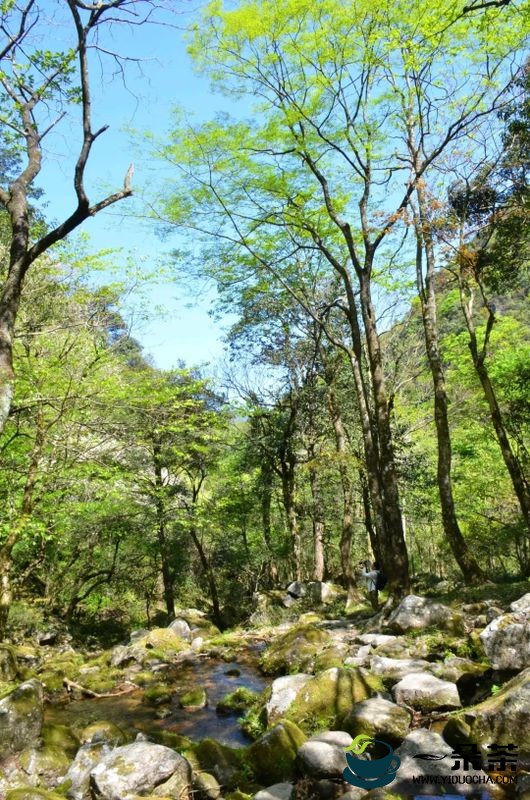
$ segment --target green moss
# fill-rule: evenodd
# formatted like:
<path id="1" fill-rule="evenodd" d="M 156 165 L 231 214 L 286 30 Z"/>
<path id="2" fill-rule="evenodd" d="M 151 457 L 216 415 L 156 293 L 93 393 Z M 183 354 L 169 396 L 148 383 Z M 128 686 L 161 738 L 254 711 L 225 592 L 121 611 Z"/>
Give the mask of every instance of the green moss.
<path id="1" fill-rule="evenodd" d="M 303 689 L 285 714 L 286 718 L 294 721 L 305 731 L 309 733 L 331 728 L 340 729 L 342 722 L 354 704 L 373 696 L 376 692 L 381 690 L 381 680 L 372 675 L 366 676 L 357 669 L 333 668 L 319 674 L 305 684 Z"/>
<path id="2" fill-rule="evenodd" d="M 181 753 L 193 746 L 193 742 L 186 737 L 174 732 L 160 729 L 149 730 L 149 736 L 155 743 L 163 745 Z"/>
<path id="3" fill-rule="evenodd" d="M 45 746 L 51 746 L 60 748 L 73 759 L 80 745 L 80 741 L 70 728 L 65 725 L 46 723 L 42 726 L 41 737 Z"/>
<path id="4" fill-rule="evenodd" d="M 159 680 L 159 676 L 152 672 L 148 671 L 142 671 L 134 675 L 134 682 L 140 686 L 148 686 L 158 682 Z"/>
<path id="5" fill-rule="evenodd" d="M 318 628 L 314 624 L 308 625 L 297 625 L 271 643 L 261 658 L 261 665 L 265 673 L 270 674 L 294 673 L 312 670 L 317 656 L 327 644 L 331 644 L 332 640 L 327 632 Z"/>
<path id="6" fill-rule="evenodd" d="M 115 746 L 123 745 L 133 740 L 131 735 L 113 722 L 105 720 L 98 720 L 86 726 L 81 733 L 81 740 L 84 742 L 105 742 Z"/>
<path id="7" fill-rule="evenodd" d="M 20 787 L 22 788 L 13 789 L 7 792 L 6 796 L 6 800 L 64 800 L 63 796 L 60 793 L 48 791 L 32 787 Z"/>
<path id="8" fill-rule="evenodd" d="M 202 708 L 207 705 L 207 700 L 206 691 L 200 687 L 184 693 L 179 696 L 179 705 L 185 709 Z"/>
<path id="9" fill-rule="evenodd" d="M 292 722 L 288 720 L 282 720 L 248 748 L 246 755 L 246 761 L 258 781 L 268 785 L 291 779 L 295 774 L 295 765 L 297 750 L 306 740 L 304 733 Z"/>
<path id="10" fill-rule="evenodd" d="M 71 759 L 61 747 L 50 745 L 38 749 L 28 748 L 21 752 L 19 756 L 19 762 L 23 769 L 28 773 L 36 774 L 47 784 L 52 777 L 56 778 L 63 775 L 68 769 Z"/>
<path id="11" fill-rule="evenodd" d="M 224 696 L 217 704 L 217 711 L 224 712 L 242 712 L 248 709 L 261 699 L 261 695 L 250 690 L 245 687 L 240 687 Z"/>
<path id="12" fill-rule="evenodd" d="M 171 701 L 171 691 L 167 685 L 162 683 L 157 683 L 145 689 L 144 694 L 144 699 L 148 702 L 154 705 L 159 705 Z"/>

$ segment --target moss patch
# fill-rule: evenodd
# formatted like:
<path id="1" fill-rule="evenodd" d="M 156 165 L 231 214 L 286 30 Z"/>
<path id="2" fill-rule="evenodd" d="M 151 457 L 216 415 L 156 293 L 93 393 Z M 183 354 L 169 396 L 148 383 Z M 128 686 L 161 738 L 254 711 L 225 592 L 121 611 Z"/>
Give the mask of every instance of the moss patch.
<path id="1" fill-rule="evenodd" d="M 305 735 L 296 724 L 288 720 L 282 720 L 248 748 L 246 756 L 247 763 L 253 772 L 257 780 L 265 785 L 269 785 L 291 779 L 295 774 L 295 765 L 297 750 L 306 740 Z"/>
<path id="2" fill-rule="evenodd" d="M 308 672 L 313 670 L 316 658 L 323 648 L 331 644 L 332 640 L 327 632 L 318 628 L 314 624 L 308 625 L 297 625 L 271 643 L 262 656 L 261 665 L 266 674 L 289 674 L 301 672 Z"/>

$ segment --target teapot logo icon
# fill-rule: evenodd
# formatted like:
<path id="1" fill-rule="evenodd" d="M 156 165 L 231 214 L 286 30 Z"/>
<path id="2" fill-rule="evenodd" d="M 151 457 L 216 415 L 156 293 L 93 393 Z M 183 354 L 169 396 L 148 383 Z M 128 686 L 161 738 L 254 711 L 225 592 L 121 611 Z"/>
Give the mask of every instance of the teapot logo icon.
<path id="1" fill-rule="evenodd" d="M 387 743 L 381 740 L 375 739 L 365 734 L 359 734 L 348 747 L 344 748 L 347 765 L 343 772 L 343 779 L 353 785 L 365 789 L 378 788 L 389 784 L 395 779 L 397 771 L 401 763 L 399 758 L 395 755 L 392 747 Z M 378 757 L 374 757 L 370 752 L 363 756 L 368 747 L 374 750 Z"/>

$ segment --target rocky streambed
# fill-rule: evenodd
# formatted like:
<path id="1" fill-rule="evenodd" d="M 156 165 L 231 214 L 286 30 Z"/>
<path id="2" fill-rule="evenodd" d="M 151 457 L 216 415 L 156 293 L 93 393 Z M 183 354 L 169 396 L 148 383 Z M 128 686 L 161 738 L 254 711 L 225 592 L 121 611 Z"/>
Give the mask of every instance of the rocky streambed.
<path id="1" fill-rule="evenodd" d="M 220 633 L 197 611 L 184 612 L 167 628 L 134 632 L 128 643 L 103 652 L 79 653 L 70 646 L 1 646 L 0 663 L 5 696 L 0 702 L 0 797 L 9 800 L 127 800 L 138 797 L 256 800 L 355 800 L 394 795 L 441 794 L 530 798 L 530 592 L 509 603 L 488 601 L 449 605 L 411 594 L 390 614 L 371 618 L 365 609 L 346 618 L 330 618 L 324 606 L 310 613 L 290 602 L 289 620 L 271 627 L 262 616 L 253 629 Z M 360 734 L 385 742 L 402 762 L 390 786 L 373 789 L 344 782 L 345 749 Z M 515 766 L 494 760 L 494 746 L 516 744 Z"/>

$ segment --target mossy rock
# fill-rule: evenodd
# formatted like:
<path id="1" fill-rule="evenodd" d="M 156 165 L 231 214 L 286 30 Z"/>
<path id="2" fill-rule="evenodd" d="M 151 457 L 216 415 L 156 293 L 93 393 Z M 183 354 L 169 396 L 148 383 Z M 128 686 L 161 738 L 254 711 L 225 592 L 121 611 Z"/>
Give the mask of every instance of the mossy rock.
<path id="1" fill-rule="evenodd" d="M 262 655 L 261 664 L 263 671 L 267 674 L 290 674 L 300 672 L 309 672 L 314 669 L 315 661 L 324 648 L 332 643 L 331 636 L 325 631 L 312 624 L 308 625 L 297 625 L 273 641 Z"/>
<path id="2" fill-rule="evenodd" d="M 172 695 L 169 687 L 165 684 L 161 683 L 157 683 L 146 688 L 144 692 L 144 700 L 153 705 L 159 705 L 171 702 Z"/>
<path id="3" fill-rule="evenodd" d="M 174 631 L 168 628 L 158 628 L 153 630 L 134 643 L 134 650 L 143 649 L 151 651 L 150 656 L 155 655 L 163 660 L 168 658 L 171 660 L 175 655 L 184 650 L 189 648 L 189 644 L 180 637 L 175 634 Z"/>
<path id="4" fill-rule="evenodd" d="M 79 679 L 81 684 L 85 687 L 97 693 L 104 693 L 111 692 L 122 679 L 122 672 L 116 668 L 108 667 L 102 667 L 98 672 L 85 674 Z"/>
<path id="5" fill-rule="evenodd" d="M 249 747 L 246 754 L 246 760 L 257 780 L 264 785 L 270 785 L 288 780 L 294 777 L 296 770 L 295 766 L 297 751 L 306 740 L 306 736 L 298 726 L 289 720 L 282 720 Z"/>
<path id="6" fill-rule="evenodd" d="M 98 743 L 107 743 L 115 747 L 124 745 L 130 743 L 133 738 L 132 734 L 110 721 L 106 720 L 98 720 L 88 725 L 82 729 L 80 736 L 81 742 L 84 744 L 89 743 L 93 744 Z"/>
<path id="7" fill-rule="evenodd" d="M 232 692 L 226 695 L 217 703 L 216 710 L 221 713 L 242 713 L 259 702 L 261 695 L 252 691 L 245 687 L 239 687 Z"/>
<path id="8" fill-rule="evenodd" d="M 344 661 L 348 654 L 346 647 L 334 646 L 316 655 L 314 667 L 316 673 L 335 667 L 342 667 Z"/>
<path id="9" fill-rule="evenodd" d="M 149 736 L 155 743 L 163 745 L 181 753 L 189 749 L 193 746 L 193 742 L 187 737 L 172 731 L 160 729 L 149 730 Z"/>
<path id="10" fill-rule="evenodd" d="M 38 679 L 46 688 L 50 692 L 58 692 L 63 689 L 64 673 L 53 670 L 44 669 L 38 673 Z"/>
<path id="11" fill-rule="evenodd" d="M 57 783 L 66 773 L 71 763 L 71 759 L 63 749 L 52 745 L 48 745 L 41 748 L 27 748 L 20 753 L 19 758 L 19 763 L 26 773 L 37 783 L 49 787 Z"/>
<path id="12" fill-rule="evenodd" d="M 159 676 L 155 673 L 146 670 L 136 673 L 134 676 L 134 683 L 142 687 L 145 686 L 149 686 L 159 682 Z"/>
<path id="13" fill-rule="evenodd" d="M 13 680 L 17 677 L 18 665 L 14 647 L 6 644 L 0 644 L 0 681 L 9 682 Z"/>
<path id="14" fill-rule="evenodd" d="M 253 794 L 248 794 L 238 789 L 238 790 L 225 794 L 225 800 L 251 800 Z"/>
<path id="15" fill-rule="evenodd" d="M 6 800 L 64 800 L 64 797 L 58 793 L 34 787 L 21 787 L 19 788 L 13 789 L 7 792 L 6 796 Z"/>
<path id="16" fill-rule="evenodd" d="M 354 704 L 367 699 L 383 688 L 379 677 L 367 674 L 359 669 L 331 668 L 319 674 L 307 681 L 285 713 L 285 717 L 296 722 L 304 731 L 311 733 L 327 729 L 341 729 L 341 724 Z"/>
<path id="17" fill-rule="evenodd" d="M 221 784 L 230 789 L 237 788 L 242 778 L 240 771 L 243 764 L 241 750 L 224 745 L 212 739 L 204 739 L 183 754 L 195 770 L 202 770 L 214 774 Z"/>
<path id="18" fill-rule="evenodd" d="M 50 723 L 45 723 L 42 728 L 41 733 L 41 737 L 45 746 L 57 747 L 63 750 L 66 754 L 73 759 L 81 743 L 79 739 L 71 729 L 71 728 L 65 725 Z"/>
<path id="19" fill-rule="evenodd" d="M 206 691 L 202 688 L 198 687 L 180 695 L 179 702 L 180 707 L 186 710 L 191 710 L 203 708 L 208 704 Z"/>

